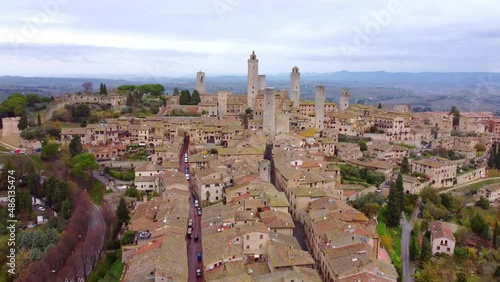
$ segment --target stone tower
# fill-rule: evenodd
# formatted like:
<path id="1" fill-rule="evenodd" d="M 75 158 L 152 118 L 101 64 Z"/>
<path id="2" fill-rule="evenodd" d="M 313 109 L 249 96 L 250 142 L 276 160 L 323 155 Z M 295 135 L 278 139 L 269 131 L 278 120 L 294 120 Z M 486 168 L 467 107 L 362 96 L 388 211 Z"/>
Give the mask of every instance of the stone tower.
<path id="1" fill-rule="evenodd" d="M 217 94 L 217 103 L 218 117 L 221 118 L 225 116 L 227 112 L 227 101 L 229 94 L 227 91 L 218 91 Z"/>
<path id="2" fill-rule="evenodd" d="M 258 64 L 259 60 L 257 58 L 254 51 L 253 51 L 248 60 L 248 70 L 247 93 L 247 103 L 249 108 L 253 110 L 255 109 L 256 105 L 256 99 L 260 84 L 259 86 Z"/>
<path id="3" fill-rule="evenodd" d="M 281 113 L 276 114 L 276 135 L 289 133 L 289 127 L 290 119 L 288 114 L 286 113 L 281 112 Z"/>
<path id="4" fill-rule="evenodd" d="M 350 97 L 349 90 L 347 89 L 343 89 L 341 94 L 340 99 L 339 110 L 342 111 L 343 111 L 349 108 L 349 103 Z"/>
<path id="5" fill-rule="evenodd" d="M 266 87 L 266 75 L 258 75 L 259 81 L 259 92 L 260 90 L 264 91 Z"/>
<path id="6" fill-rule="evenodd" d="M 20 117 L 5 117 L 7 118 L 2 118 L 3 129 L 2 133 L 2 137 L 8 137 L 8 136 L 20 134 L 20 130 L 19 130 L 18 126 L 20 119 Z"/>
<path id="7" fill-rule="evenodd" d="M 266 87 L 264 95 L 263 124 L 263 128 L 264 134 L 268 136 L 272 139 L 274 138 L 276 129 L 275 120 L 275 88 Z"/>
<path id="8" fill-rule="evenodd" d="M 271 167 L 270 163 L 271 164 L 269 160 L 264 159 L 264 160 L 259 161 L 258 165 L 259 167 L 259 172 L 261 180 L 265 181 L 270 182 Z"/>
<path id="9" fill-rule="evenodd" d="M 292 71 L 290 77 L 290 99 L 292 100 L 294 109 L 295 108 L 299 108 L 300 100 L 300 75 L 299 68 L 296 66 L 292 68 Z"/>
<path id="10" fill-rule="evenodd" d="M 197 73 L 196 89 L 200 94 L 204 94 L 206 90 L 205 89 L 205 73 L 201 71 L 200 71 L 198 72 Z"/>
<path id="11" fill-rule="evenodd" d="M 324 111 L 325 105 L 325 87 L 320 85 L 315 87 L 315 127 L 318 129 L 324 129 L 325 127 L 324 123 L 325 117 Z"/>

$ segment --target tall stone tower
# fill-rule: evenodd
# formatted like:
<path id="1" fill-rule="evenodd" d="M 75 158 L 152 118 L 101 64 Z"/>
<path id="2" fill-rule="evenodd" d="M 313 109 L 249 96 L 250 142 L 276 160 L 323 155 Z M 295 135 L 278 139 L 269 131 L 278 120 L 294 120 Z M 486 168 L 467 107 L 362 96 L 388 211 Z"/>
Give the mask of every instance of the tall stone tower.
<path id="1" fill-rule="evenodd" d="M 343 89 L 340 97 L 339 110 L 342 111 L 343 111 L 349 108 L 349 103 L 350 97 L 349 90 L 347 89 Z"/>
<path id="2" fill-rule="evenodd" d="M 265 181 L 270 182 L 271 166 L 271 164 L 269 160 L 264 159 L 264 160 L 259 161 L 258 165 L 259 167 L 259 172 L 261 180 Z"/>
<path id="3" fill-rule="evenodd" d="M 205 73 L 201 71 L 200 71 L 198 72 L 197 73 L 196 89 L 200 94 L 204 94 L 206 92 L 205 87 Z"/>
<path id="4" fill-rule="evenodd" d="M 324 112 L 325 102 L 325 87 L 321 85 L 315 87 L 315 127 L 318 129 L 323 129 L 325 128 L 324 124 L 325 116 Z"/>
<path id="5" fill-rule="evenodd" d="M 292 100 L 294 109 L 295 108 L 299 108 L 300 100 L 300 75 L 299 68 L 296 66 L 292 68 L 292 71 L 290 77 L 290 99 Z"/>
<path id="6" fill-rule="evenodd" d="M 256 56 L 254 51 L 253 51 L 248 60 L 248 70 L 247 93 L 247 103 L 249 108 L 253 110 L 256 108 L 256 99 L 260 84 L 259 86 L 258 65 L 259 61 Z"/>
<path id="7" fill-rule="evenodd" d="M 229 93 L 226 91 L 218 91 L 217 94 L 217 103 L 218 117 L 221 118 L 225 116 L 227 112 L 227 101 Z"/>
<path id="8" fill-rule="evenodd" d="M 264 97 L 263 124 L 263 128 L 264 134 L 268 136 L 272 139 L 274 138 L 276 130 L 275 117 L 276 119 L 275 112 L 275 89 L 268 87 L 265 90 Z"/>
<path id="9" fill-rule="evenodd" d="M 259 92 L 260 90 L 264 91 L 266 87 L 266 75 L 258 75 L 259 81 Z"/>

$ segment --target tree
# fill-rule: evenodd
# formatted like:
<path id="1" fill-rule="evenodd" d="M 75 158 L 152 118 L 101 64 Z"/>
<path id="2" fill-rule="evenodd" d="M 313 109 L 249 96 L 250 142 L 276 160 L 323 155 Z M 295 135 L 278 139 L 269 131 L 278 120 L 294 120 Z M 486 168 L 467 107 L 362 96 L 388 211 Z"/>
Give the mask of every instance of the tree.
<path id="1" fill-rule="evenodd" d="M 482 195 L 476 204 L 476 206 L 482 207 L 481 208 L 486 210 L 489 209 L 490 205 L 489 200 L 484 197 Z"/>
<path id="2" fill-rule="evenodd" d="M 88 93 L 92 92 L 93 88 L 93 86 L 92 82 L 85 82 L 82 84 L 83 90 L 84 88 L 84 93 Z"/>
<path id="3" fill-rule="evenodd" d="M 95 156 L 90 153 L 82 153 L 72 157 L 70 161 L 71 173 L 72 175 L 80 177 L 87 179 L 92 177 L 92 171 L 98 169 L 99 165 L 96 160 Z"/>
<path id="4" fill-rule="evenodd" d="M 176 86 L 173 91 L 173 94 L 171 95 L 175 96 L 179 96 L 180 94 L 179 90 Z"/>
<path id="5" fill-rule="evenodd" d="M 41 117 L 40 113 L 38 113 L 37 118 L 37 125 L 40 127 L 42 124 Z"/>
<path id="6" fill-rule="evenodd" d="M 393 181 L 390 186 L 390 189 L 388 199 L 386 214 L 385 216 L 387 220 L 386 224 L 390 227 L 395 227 L 399 225 L 399 221 L 401 214 L 402 206 L 401 208 L 402 203 L 403 202 L 399 200 L 400 198 L 398 195 L 398 188 L 397 190 L 396 185 Z"/>
<path id="7" fill-rule="evenodd" d="M 190 94 L 189 90 L 182 90 L 179 99 L 179 104 L 182 105 L 190 105 L 191 98 L 191 94 Z"/>
<path id="8" fill-rule="evenodd" d="M 136 232 L 135 232 L 131 230 L 127 230 L 123 235 L 120 241 L 121 243 L 121 245 L 129 245 L 133 244 L 136 236 Z"/>
<path id="9" fill-rule="evenodd" d="M 20 119 L 18 125 L 18 129 L 21 130 L 23 130 L 27 128 L 28 126 L 28 120 L 26 111 L 25 111 L 21 114 Z"/>
<path id="10" fill-rule="evenodd" d="M 194 105 L 198 105 L 201 101 L 200 94 L 197 90 L 194 90 L 191 97 L 190 104 Z"/>
<path id="11" fill-rule="evenodd" d="M 100 86 L 99 94 L 102 95 L 106 95 L 108 94 L 106 86 L 106 84 L 101 83 Z"/>
<path id="12" fill-rule="evenodd" d="M 358 145 L 360 146 L 360 150 L 363 152 L 367 151 L 367 145 L 365 140 L 362 139 L 358 141 Z"/>
<path id="13" fill-rule="evenodd" d="M 83 147 L 81 143 L 81 137 L 78 135 L 77 135 L 73 137 L 69 145 L 69 152 L 71 157 L 73 157 L 84 152 Z"/>
<path id="14" fill-rule="evenodd" d="M 39 195 L 40 193 L 40 176 L 36 171 L 34 167 L 35 166 L 30 166 L 27 177 L 27 187 L 31 195 Z"/>
<path id="15" fill-rule="evenodd" d="M 488 166 L 492 169 L 496 167 L 496 161 L 497 147 L 497 143 L 495 142 L 492 147 L 491 150 L 488 161 Z"/>
<path id="16" fill-rule="evenodd" d="M 426 262 L 430 261 L 430 260 L 432 256 L 432 248 L 429 240 L 425 235 L 422 240 L 422 242 L 420 254 L 420 267 L 422 268 Z"/>
<path id="17" fill-rule="evenodd" d="M 460 112 L 456 106 L 451 106 L 453 107 L 449 110 L 451 111 L 448 113 L 453 115 L 453 126 L 455 127 L 459 125 L 460 117 Z"/>
<path id="18" fill-rule="evenodd" d="M 495 222 L 495 226 L 494 228 L 492 240 L 493 246 L 496 250 L 497 249 L 498 239 L 499 234 L 500 236 L 500 227 L 498 225 L 498 221 Z"/>
<path id="19" fill-rule="evenodd" d="M 482 238 L 487 240 L 489 233 L 489 227 L 485 220 L 484 220 L 482 216 L 476 213 L 470 220 L 470 226 L 471 230 Z"/>
<path id="20" fill-rule="evenodd" d="M 9 158 L 7 158 L 7 160 L 0 174 L 0 190 L 8 190 L 9 182 L 8 183 L 9 178 L 9 174 L 11 176 L 13 175 L 9 173 L 9 171 L 13 171 L 15 170 L 15 166 L 14 166 Z"/>
<path id="21" fill-rule="evenodd" d="M 125 223 L 127 225 L 130 219 L 129 212 L 124 198 L 122 197 L 119 202 L 118 206 L 117 207 L 116 214 L 118 221 L 118 225 L 120 226 Z"/>
<path id="22" fill-rule="evenodd" d="M 410 173 L 410 169 L 409 165 L 408 158 L 405 156 L 402 161 L 400 169 L 400 174 L 408 174 Z"/>
<path id="23" fill-rule="evenodd" d="M 467 282 L 467 279 L 465 273 L 461 272 L 457 272 L 456 275 L 456 282 Z"/>
<path id="24" fill-rule="evenodd" d="M 410 239 L 410 257 L 411 261 L 413 261 L 417 260 L 419 256 L 419 252 L 418 239 L 416 235 L 412 235 Z"/>
<path id="25" fill-rule="evenodd" d="M 378 105 L 378 109 L 382 109 L 382 104 L 380 102 Z"/>
<path id="26" fill-rule="evenodd" d="M 59 148 L 59 144 L 55 143 L 48 143 L 42 147 L 40 156 L 42 160 L 47 161 L 51 161 L 57 159 L 58 155 Z"/>

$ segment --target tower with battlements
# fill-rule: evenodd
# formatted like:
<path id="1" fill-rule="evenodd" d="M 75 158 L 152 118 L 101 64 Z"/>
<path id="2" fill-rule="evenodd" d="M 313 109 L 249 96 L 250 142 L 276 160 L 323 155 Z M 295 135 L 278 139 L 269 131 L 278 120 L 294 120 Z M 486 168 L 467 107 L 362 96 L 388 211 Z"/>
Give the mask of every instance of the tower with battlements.
<path id="1" fill-rule="evenodd" d="M 266 75 L 258 75 L 259 81 L 259 91 L 264 91 L 266 87 Z"/>
<path id="2" fill-rule="evenodd" d="M 263 128 L 264 134 L 268 136 L 272 139 L 274 138 L 276 130 L 275 97 L 275 89 L 269 87 L 265 89 L 264 95 L 263 124 Z"/>
<path id="3" fill-rule="evenodd" d="M 342 111 L 343 111 L 349 108 L 349 103 L 350 97 L 349 90 L 347 89 L 343 89 L 340 97 L 339 110 Z"/>
<path id="4" fill-rule="evenodd" d="M 247 92 L 247 103 L 249 108 L 253 110 L 255 110 L 256 106 L 256 99 L 260 85 L 259 77 L 258 72 L 258 65 L 259 61 L 256 56 L 254 51 L 253 51 L 248 60 L 248 69 Z"/>
<path id="5" fill-rule="evenodd" d="M 292 100 L 294 109 L 295 108 L 299 108 L 300 100 L 300 75 L 299 68 L 296 66 L 292 68 L 292 71 L 290 77 L 290 99 Z"/>
<path id="6" fill-rule="evenodd" d="M 198 73 L 197 71 L 196 89 L 200 94 L 204 94 L 206 92 L 205 83 L 205 73 L 201 71 L 199 71 Z"/>
<path id="7" fill-rule="evenodd" d="M 270 182 L 271 168 L 271 164 L 269 160 L 263 159 L 265 160 L 260 160 L 258 164 L 259 168 L 259 172 L 261 180 L 265 181 Z"/>
<path id="8" fill-rule="evenodd" d="M 217 104 L 218 116 L 219 118 L 223 118 L 226 115 L 227 111 L 227 100 L 230 93 L 227 91 L 218 91 L 217 94 Z"/>
<path id="9" fill-rule="evenodd" d="M 325 117 L 324 109 L 325 107 L 325 87 L 321 85 L 319 85 L 315 87 L 315 127 L 318 129 L 324 129 L 325 127 L 324 123 Z"/>

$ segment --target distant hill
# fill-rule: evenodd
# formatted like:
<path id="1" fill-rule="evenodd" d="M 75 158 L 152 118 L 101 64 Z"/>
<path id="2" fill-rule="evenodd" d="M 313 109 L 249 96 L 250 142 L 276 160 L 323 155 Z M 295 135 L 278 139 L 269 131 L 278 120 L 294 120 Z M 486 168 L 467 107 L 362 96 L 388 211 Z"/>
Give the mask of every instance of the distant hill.
<path id="1" fill-rule="evenodd" d="M 349 88 L 353 102 L 361 102 L 373 104 L 384 103 L 403 103 L 417 106 L 434 105 L 432 109 L 441 110 L 455 105 L 466 110 L 491 110 L 500 107 L 500 88 L 500 73 L 393 73 L 381 71 L 377 72 L 358 72 L 341 71 L 330 73 L 301 73 L 301 97 L 306 98 L 314 98 L 314 86 L 320 84 L 325 86 L 328 100 L 337 101 L 342 88 Z M 88 78 L 30 77 L 8 76 L 0 76 L 0 100 L 4 100 L 9 95 L 16 92 L 29 93 L 37 93 L 45 95 L 57 95 L 69 92 L 81 91 L 83 82 L 91 81 L 97 90 L 100 83 L 104 83 L 110 88 L 126 84 L 160 83 L 164 85 L 167 92 L 171 93 L 174 87 L 182 89 L 195 89 L 195 74 L 192 78 L 186 77 L 128 77 L 124 79 Z M 206 77 L 206 88 L 209 93 L 214 93 L 218 90 L 227 90 L 237 93 L 246 93 L 246 76 L 230 75 L 212 76 L 207 72 Z M 283 73 L 265 76 L 267 86 L 279 89 L 289 89 L 290 74 Z"/>

